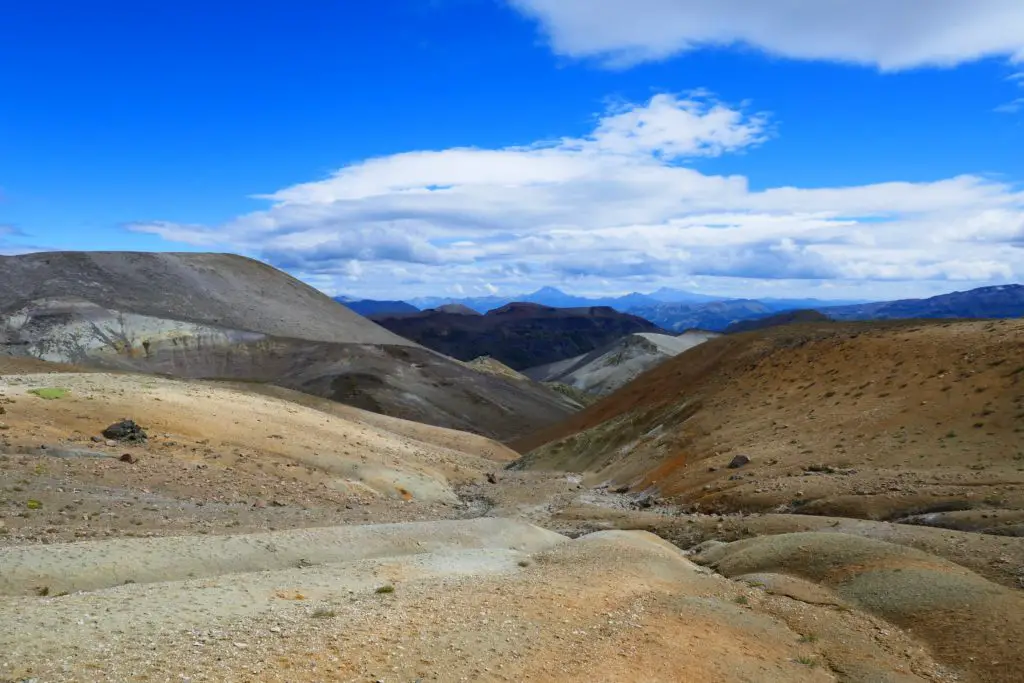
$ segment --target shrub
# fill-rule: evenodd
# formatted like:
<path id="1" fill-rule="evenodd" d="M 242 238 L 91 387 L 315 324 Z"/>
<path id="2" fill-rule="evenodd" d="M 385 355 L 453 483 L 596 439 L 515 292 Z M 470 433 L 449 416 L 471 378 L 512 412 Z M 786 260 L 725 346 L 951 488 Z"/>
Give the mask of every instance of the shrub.
<path id="1" fill-rule="evenodd" d="M 49 400 L 60 399 L 64 397 L 69 393 L 68 389 L 56 387 L 46 387 L 44 388 L 31 389 L 28 393 L 35 395 L 42 399 Z"/>

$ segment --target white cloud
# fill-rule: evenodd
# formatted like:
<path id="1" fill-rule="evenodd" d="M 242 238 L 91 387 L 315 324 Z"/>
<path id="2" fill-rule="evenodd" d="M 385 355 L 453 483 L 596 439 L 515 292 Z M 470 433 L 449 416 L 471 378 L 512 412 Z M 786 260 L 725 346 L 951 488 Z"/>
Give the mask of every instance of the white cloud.
<path id="1" fill-rule="evenodd" d="M 997 106 L 994 110 L 996 113 L 1013 114 L 1021 112 L 1024 108 L 1024 97 L 1017 98 L 1005 104 Z"/>
<path id="2" fill-rule="evenodd" d="M 746 149 L 770 137 L 769 117 L 713 101 L 705 93 L 681 97 L 659 94 L 643 105 L 616 105 L 596 120 L 591 135 L 502 149 L 461 148 L 403 153 L 350 164 L 323 180 L 300 184 L 264 196 L 270 207 L 216 226 L 137 223 L 129 227 L 174 241 L 251 253 L 314 281 L 335 283 L 324 288 L 364 296 L 409 296 L 451 291 L 520 293 L 546 284 L 564 284 L 579 291 L 614 289 L 646 289 L 692 283 L 726 293 L 742 287 L 775 291 L 776 296 L 828 282 L 836 295 L 870 296 L 895 282 L 921 280 L 978 283 L 1024 278 L 1024 192 L 1007 183 L 970 175 L 923 183 L 893 182 L 834 188 L 779 187 L 752 192 L 745 177 L 705 175 L 685 165 L 686 159 Z"/>
<path id="3" fill-rule="evenodd" d="M 626 66 L 708 46 L 745 45 L 788 58 L 837 61 L 875 66 L 888 71 L 925 66 L 949 66 L 997 55 L 1024 60 L 1024 4 L 1018 0 L 537 0 L 507 0 L 511 5 L 539 22 L 556 53 L 577 58 L 597 58 L 612 66 Z"/>

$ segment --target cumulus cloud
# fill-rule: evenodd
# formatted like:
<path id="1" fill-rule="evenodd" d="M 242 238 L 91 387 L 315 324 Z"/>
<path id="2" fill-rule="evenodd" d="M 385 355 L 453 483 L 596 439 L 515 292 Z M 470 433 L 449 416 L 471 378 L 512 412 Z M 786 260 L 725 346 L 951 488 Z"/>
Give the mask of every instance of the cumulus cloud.
<path id="1" fill-rule="evenodd" d="M 462 148 L 411 152 L 365 160 L 344 167 L 324 179 L 287 187 L 262 196 L 270 206 L 217 226 L 135 223 L 128 227 L 172 241 L 251 253 L 331 290 L 369 296 L 391 296 L 436 293 L 458 286 L 469 292 L 522 292 L 543 285 L 569 282 L 575 290 L 645 289 L 711 280 L 715 290 L 730 291 L 723 278 L 745 287 L 802 282 L 889 282 L 927 279 L 976 283 L 1024 278 L 1024 192 L 1009 183 L 968 175 L 921 183 L 895 181 L 861 186 L 826 188 L 778 187 L 752 191 L 745 177 L 702 174 L 686 164 L 694 158 L 741 151 L 766 142 L 774 135 L 769 116 L 718 102 L 704 92 L 682 96 L 661 94 L 642 104 L 616 104 L 596 119 L 590 134 L 501 149 Z"/>
<path id="2" fill-rule="evenodd" d="M 709 46 L 743 45 L 790 58 L 835 61 L 875 66 L 888 71 L 925 66 L 950 66 L 994 55 L 1024 60 L 1024 4 L 1016 0 L 861 0 L 857 2 L 816 0 L 555 0 L 507 0 L 514 7 L 539 23 L 556 53 L 577 58 L 596 58 L 611 66 L 622 67 Z"/>

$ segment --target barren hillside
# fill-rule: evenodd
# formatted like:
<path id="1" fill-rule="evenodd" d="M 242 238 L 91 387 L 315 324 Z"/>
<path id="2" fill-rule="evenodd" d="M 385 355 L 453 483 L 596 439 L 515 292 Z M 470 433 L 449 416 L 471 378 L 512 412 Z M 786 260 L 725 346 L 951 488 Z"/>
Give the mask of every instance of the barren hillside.
<path id="1" fill-rule="evenodd" d="M 394 419 L 268 385 L 186 381 L 127 374 L 79 373 L 33 360 L 7 360 L 0 364 L 0 620 L 18 626 L 0 634 L 0 680 L 80 681 L 177 680 L 208 681 L 641 681 L 876 682 L 1013 682 L 1021 669 L 1022 597 L 1006 586 L 1001 563 L 1024 556 L 1021 544 L 988 547 L 959 532 L 912 528 L 886 542 L 840 525 L 807 534 L 779 527 L 763 538 L 700 545 L 687 553 L 648 532 L 606 530 L 569 536 L 535 526 L 559 527 L 570 510 L 585 510 L 590 523 L 608 523 L 623 500 L 604 489 L 582 488 L 577 477 L 499 471 L 516 453 L 485 438 Z M 667 525 L 676 524 L 729 540 L 718 517 L 645 514 L 670 538 Z M 122 441 L 99 434 L 107 424 L 130 416 L 145 428 L 148 438 Z M 942 558 L 960 553 L 985 572 L 984 576 Z M 754 517 L 737 524 L 749 531 Z"/>
<path id="2" fill-rule="evenodd" d="M 1006 533 L 1018 533 L 1024 504 L 1024 320 L 824 324 L 786 327 L 718 338 L 674 358 L 569 420 L 513 445 L 527 454 L 517 467 L 585 471 L 589 482 L 609 480 L 641 490 L 649 489 L 702 510 L 786 510 L 877 519 L 911 518 L 921 523 L 968 528 L 1004 526 Z M 728 465 L 740 455 L 751 460 L 732 470 Z"/>
<path id="3" fill-rule="evenodd" d="M 9 315 L 35 307 L 48 309 L 52 316 L 73 316 L 76 302 L 88 302 L 100 308 L 148 317 L 282 337 L 337 343 L 410 345 L 410 341 L 394 335 L 291 276 L 258 261 L 231 254 L 112 252 L 46 252 L 8 257 L 0 256 L 0 314 Z"/>
<path id="4" fill-rule="evenodd" d="M 286 274 L 251 259 L 226 254 L 171 254 L 56 252 L 3 258 L 0 262 L 0 353 L 101 368 L 163 374 L 188 378 L 218 378 L 273 383 L 389 415 L 476 432 L 503 439 L 522 435 L 569 414 L 579 406 L 542 385 L 481 373 L 391 333 Z"/>

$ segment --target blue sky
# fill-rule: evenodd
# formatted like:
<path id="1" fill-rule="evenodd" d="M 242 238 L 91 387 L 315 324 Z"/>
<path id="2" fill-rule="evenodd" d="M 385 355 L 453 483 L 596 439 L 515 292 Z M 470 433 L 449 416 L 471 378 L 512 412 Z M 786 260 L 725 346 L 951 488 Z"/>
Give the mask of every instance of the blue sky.
<path id="1" fill-rule="evenodd" d="M 858 3 L 785 0 L 412 0 L 215 3 L 80 2 L 40 0 L 6 7 L 0 25 L 0 254 L 45 249 L 230 250 L 261 258 L 333 293 L 389 298 L 434 294 L 518 293 L 550 284 L 581 293 L 621 293 L 670 286 L 724 294 L 876 298 L 927 294 L 1024 279 L 1024 3 L 1014 0 L 867 0 Z"/>

